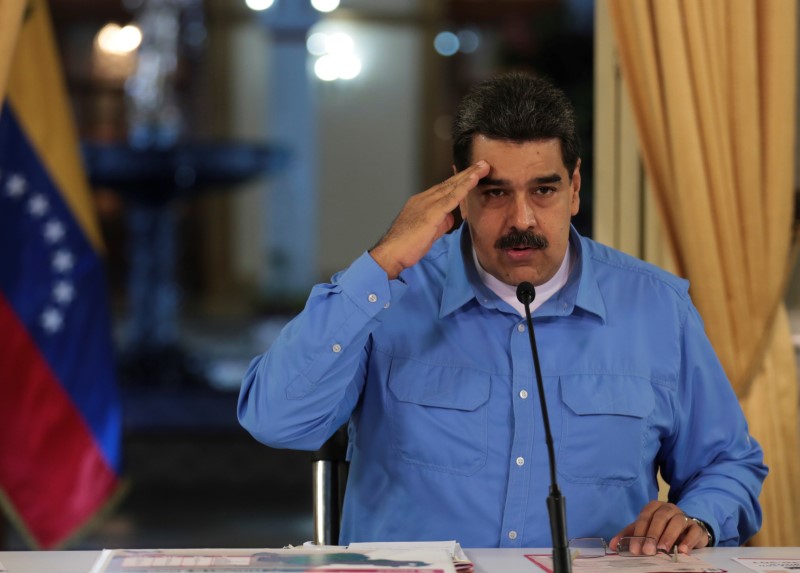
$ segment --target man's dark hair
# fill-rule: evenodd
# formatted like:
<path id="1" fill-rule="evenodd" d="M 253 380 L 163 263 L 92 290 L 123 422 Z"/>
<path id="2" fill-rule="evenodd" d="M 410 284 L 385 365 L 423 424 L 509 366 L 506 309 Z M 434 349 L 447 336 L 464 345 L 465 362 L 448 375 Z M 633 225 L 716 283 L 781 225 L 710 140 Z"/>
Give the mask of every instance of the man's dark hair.
<path id="1" fill-rule="evenodd" d="M 458 172 L 471 165 L 472 142 L 474 134 L 480 134 L 489 138 L 519 143 L 557 138 L 561 143 L 562 160 L 571 178 L 580 156 L 580 142 L 576 131 L 574 110 L 566 95 L 547 80 L 522 72 L 510 72 L 496 76 L 474 86 L 466 95 L 457 109 L 452 128 L 453 146 L 453 160 Z"/>

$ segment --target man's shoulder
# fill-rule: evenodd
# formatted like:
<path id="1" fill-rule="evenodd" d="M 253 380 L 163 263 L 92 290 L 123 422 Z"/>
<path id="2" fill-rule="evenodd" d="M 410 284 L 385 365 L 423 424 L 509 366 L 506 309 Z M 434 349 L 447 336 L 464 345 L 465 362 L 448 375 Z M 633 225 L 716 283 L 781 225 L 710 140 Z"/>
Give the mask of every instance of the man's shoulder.
<path id="1" fill-rule="evenodd" d="M 618 250 L 585 237 L 581 237 L 581 244 L 583 256 L 587 257 L 591 260 L 599 279 L 601 275 L 612 276 L 614 280 L 624 282 L 619 286 L 631 285 L 645 281 L 673 292 L 679 297 L 688 299 L 689 282 L 653 264 L 649 263 Z"/>

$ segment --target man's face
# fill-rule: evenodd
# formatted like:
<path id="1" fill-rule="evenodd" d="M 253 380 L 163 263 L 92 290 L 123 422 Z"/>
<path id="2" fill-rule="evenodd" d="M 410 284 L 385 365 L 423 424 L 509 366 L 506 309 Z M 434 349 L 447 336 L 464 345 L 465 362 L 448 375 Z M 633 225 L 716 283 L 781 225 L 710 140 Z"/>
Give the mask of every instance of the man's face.
<path id="1" fill-rule="evenodd" d="M 481 266 L 489 273 L 506 284 L 515 285 L 527 280 L 537 287 L 552 278 L 562 263 L 567 249 L 571 217 L 578 213 L 580 184 L 579 162 L 571 178 L 562 160 L 560 140 L 554 139 L 516 143 L 476 135 L 473 139 L 471 161 L 486 160 L 490 166 L 490 171 L 460 204 L 461 215 L 469 225 L 473 243 Z"/>

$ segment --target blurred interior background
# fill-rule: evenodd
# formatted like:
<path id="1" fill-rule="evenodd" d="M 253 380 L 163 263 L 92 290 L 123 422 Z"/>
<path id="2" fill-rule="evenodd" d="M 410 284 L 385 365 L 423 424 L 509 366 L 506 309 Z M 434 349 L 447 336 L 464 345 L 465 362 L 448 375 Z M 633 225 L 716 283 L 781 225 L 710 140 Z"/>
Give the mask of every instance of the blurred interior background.
<path id="1" fill-rule="evenodd" d="M 597 17 L 594 0 L 50 0 L 55 29 L 107 249 L 106 263 L 113 304 L 119 380 L 123 400 L 125 473 L 130 488 L 120 502 L 71 548 L 134 547 L 249 547 L 297 544 L 312 538 L 310 454 L 263 447 L 238 428 L 235 407 L 239 384 L 251 358 L 267 348 L 284 323 L 300 309 L 311 285 L 328 279 L 378 240 L 408 197 L 448 177 L 451 171 L 449 131 L 451 110 L 469 85 L 498 71 L 522 67 L 550 76 L 576 104 L 584 150 L 581 212 L 574 222 L 583 235 L 595 236 L 594 149 L 605 142 L 595 134 Z M 800 347 L 800 271 L 795 269 L 787 300 L 792 314 L 796 347 Z M 6 527 L 0 545 L 7 550 L 27 548 L 12 527 Z"/>

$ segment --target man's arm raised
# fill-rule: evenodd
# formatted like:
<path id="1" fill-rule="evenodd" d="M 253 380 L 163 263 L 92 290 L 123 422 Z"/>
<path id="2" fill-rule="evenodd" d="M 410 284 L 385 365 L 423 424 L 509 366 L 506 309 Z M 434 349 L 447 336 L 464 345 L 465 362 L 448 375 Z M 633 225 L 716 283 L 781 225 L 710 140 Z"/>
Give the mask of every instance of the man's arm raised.
<path id="1" fill-rule="evenodd" d="M 485 161 L 481 160 L 443 182 L 411 197 L 396 218 L 387 232 L 370 252 L 371 256 L 386 272 L 389 279 L 396 279 L 403 270 L 417 263 L 430 249 L 434 242 L 447 232 L 454 224 L 452 212 L 481 179 L 489 173 L 490 166 Z"/>

